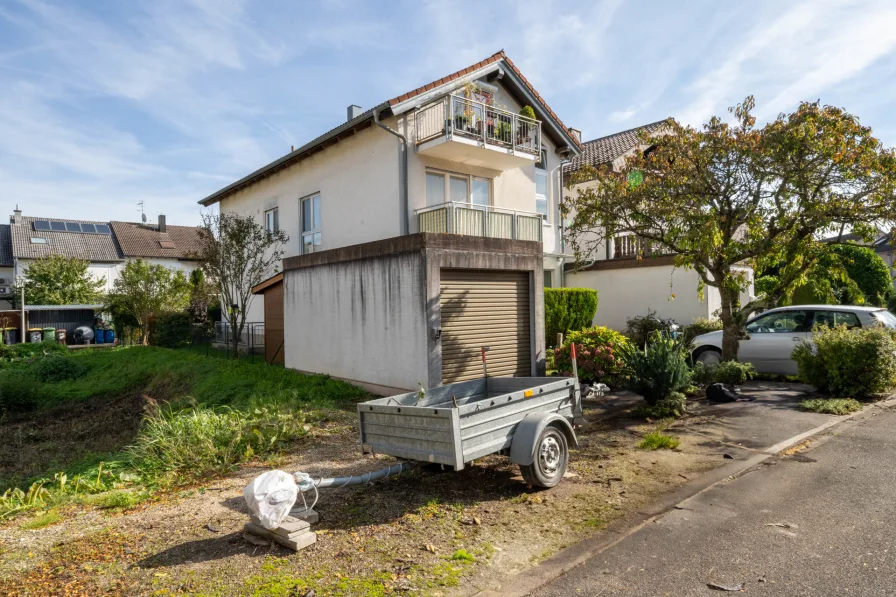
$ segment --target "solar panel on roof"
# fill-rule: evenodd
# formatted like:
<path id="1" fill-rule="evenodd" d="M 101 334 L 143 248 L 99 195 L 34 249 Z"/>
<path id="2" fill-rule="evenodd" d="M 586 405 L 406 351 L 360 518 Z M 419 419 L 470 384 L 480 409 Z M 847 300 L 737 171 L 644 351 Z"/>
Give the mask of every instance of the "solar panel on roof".
<path id="1" fill-rule="evenodd" d="M 38 231 L 47 231 L 51 230 L 49 221 L 34 221 L 33 224 L 34 229 Z"/>
<path id="2" fill-rule="evenodd" d="M 81 231 L 85 233 L 96 233 L 96 227 L 92 224 L 87 223 L 83 223 L 79 226 L 81 226 Z"/>
<path id="3" fill-rule="evenodd" d="M 64 223 L 66 227 L 66 231 L 71 232 L 81 232 L 81 227 L 79 223 L 69 222 Z"/>
<path id="4" fill-rule="evenodd" d="M 63 233 L 66 229 L 65 222 L 57 221 L 51 221 L 50 224 L 52 230 L 55 231 L 63 231 Z"/>
<path id="5" fill-rule="evenodd" d="M 111 234 L 111 231 L 108 225 L 104 224 L 96 224 L 96 232 L 102 234 Z"/>

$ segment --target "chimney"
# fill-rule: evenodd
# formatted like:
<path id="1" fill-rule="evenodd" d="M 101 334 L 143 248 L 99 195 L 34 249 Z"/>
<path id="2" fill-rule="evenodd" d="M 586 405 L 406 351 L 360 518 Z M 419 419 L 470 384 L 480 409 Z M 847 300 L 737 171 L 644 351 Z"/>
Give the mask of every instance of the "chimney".
<path id="1" fill-rule="evenodd" d="M 159 214 L 158 219 L 158 229 L 160 233 L 167 233 L 166 217 L 167 216 Z"/>
<path id="2" fill-rule="evenodd" d="M 353 104 L 347 107 L 347 117 L 346 121 L 350 121 L 357 117 L 361 115 L 363 111 L 361 107 Z"/>
<path id="3" fill-rule="evenodd" d="M 568 131 L 572 137 L 574 137 L 577 141 L 581 143 L 582 140 L 581 135 L 581 131 L 577 129 L 573 128 L 568 128 Z"/>
<path id="4" fill-rule="evenodd" d="M 22 211 L 18 208 L 17 204 L 13 214 L 13 215 L 10 219 L 10 224 L 20 225 L 22 222 Z"/>

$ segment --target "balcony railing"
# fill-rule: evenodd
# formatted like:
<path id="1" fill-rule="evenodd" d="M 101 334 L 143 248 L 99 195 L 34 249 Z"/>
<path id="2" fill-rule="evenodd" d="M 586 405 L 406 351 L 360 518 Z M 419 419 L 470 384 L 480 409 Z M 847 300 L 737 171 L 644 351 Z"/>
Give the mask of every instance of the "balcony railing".
<path id="1" fill-rule="evenodd" d="M 627 259 L 641 257 L 652 257 L 670 254 L 669 250 L 666 250 L 658 243 L 630 234 L 616 236 L 612 240 L 612 248 L 610 256 L 611 259 Z"/>
<path id="2" fill-rule="evenodd" d="M 478 206 L 467 203 L 449 202 L 442 204 L 416 210 L 419 232 L 447 233 L 495 238 L 536 241 L 542 241 L 543 218 L 541 214 L 486 206 Z"/>
<path id="3" fill-rule="evenodd" d="M 477 140 L 486 145 L 501 147 L 540 157 L 541 143 L 541 126 L 539 122 L 515 113 L 455 95 L 449 95 L 421 109 L 416 115 L 416 141 L 418 145 L 442 136 L 455 136 Z"/>

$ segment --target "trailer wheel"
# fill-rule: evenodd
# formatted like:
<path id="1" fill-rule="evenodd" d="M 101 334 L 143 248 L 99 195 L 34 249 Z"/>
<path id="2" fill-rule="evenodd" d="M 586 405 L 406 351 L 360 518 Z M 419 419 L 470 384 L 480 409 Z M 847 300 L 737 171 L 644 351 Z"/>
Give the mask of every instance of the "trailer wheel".
<path id="1" fill-rule="evenodd" d="M 534 461 L 529 465 L 520 465 L 520 470 L 525 481 L 530 485 L 545 488 L 555 487 L 562 479 L 566 471 L 569 457 L 567 440 L 565 434 L 554 426 L 546 426 L 537 440 Z"/>

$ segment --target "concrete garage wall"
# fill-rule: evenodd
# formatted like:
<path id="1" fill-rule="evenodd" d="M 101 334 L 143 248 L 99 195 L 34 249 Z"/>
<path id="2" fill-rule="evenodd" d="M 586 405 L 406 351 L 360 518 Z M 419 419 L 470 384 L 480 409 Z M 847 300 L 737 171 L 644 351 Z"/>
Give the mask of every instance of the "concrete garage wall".
<path id="1" fill-rule="evenodd" d="M 710 287 L 705 288 L 703 301 L 697 296 L 698 276 L 696 271 L 674 268 L 670 263 L 650 266 L 622 267 L 584 271 L 578 273 L 566 272 L 566 286 L 590 288 L 598 290 L 598 309 L 593 323 L 621 331 L 626 329 L 626 319 L 638 315 L 645 315 L 652 309 L 660 318 L 671 318 L 681 325 L 690 324 L 695 317 L 710 317 L 722 306 L 718 290 Z M 743 305 L 753 293 L 752 270 L 745 268 L 750 277 L 750 287 L 740 296 Z M 648 258 L 641 263 L 651 262 Z M 615 265 L 612 261 L 603 263 Z"/>
<path id="2" fill-rule="evenodd" d="M 359 382 L 375 393 L 386 394 L 415 390 L 419 381 L 426 384 L 428 377 L 428 360 L 424 264 L 422 253 L 405 253 L 320 265 L 285 271 L 284 329 L 285 365 L 296 370 L 326 373 L 354 382 Z"/>
<path id="3" fill-rule="evenodd" d="M 432 331 L 441 328 L 440 297 L 440 271 L 447 268 L 530 272 L 532 311 L 530 321 L 531 336 L 532 374 L 544 374 L 544 343 L 543 294 L 541 270 L 542 250 L 541 243 L 439 234 L 414 234 L 306 255 L 296 256 L 284 260 L 284 349 L 286 366 L 300 371 L 324 373 L 356 383 L 376 393 L 385 395 L 416 390 L 421 383 L 428 387 L 440 385 L 442 373 L 441 343 Z"/>

